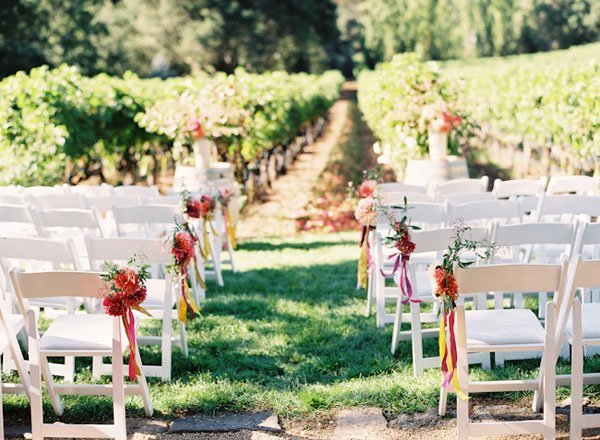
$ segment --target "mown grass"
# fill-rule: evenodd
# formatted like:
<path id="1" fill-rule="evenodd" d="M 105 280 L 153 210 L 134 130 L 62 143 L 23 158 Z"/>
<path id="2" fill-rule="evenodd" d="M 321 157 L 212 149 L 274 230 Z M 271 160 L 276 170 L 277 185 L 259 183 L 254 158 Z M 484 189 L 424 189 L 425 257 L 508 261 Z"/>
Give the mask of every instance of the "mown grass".
<path id="1" fill-rule="evenodd" d="M 377 329 L 373 317 L 364 317 L 365 293 L 354 289 L 357 250 L 357 232 L 326 235 L 308 234 L 294 238 L 250 241 L 242 244 L 238 253 L 241 269 L 237 275 L 226 271 L 224 289 L 209 283 L 208 300 L 203 309 L 204 317 L 188 323 L 189 358 L 184 358 L 178 348 L 173 352 L 174 370 L 171 384 L 150 378 L 151 391 L 157 416 L 168 418 L 186 413 L 211 414 L 232 411 L 267 410 L 289 417 L 304 415 L 334 408 L 353 406 L 377 406 L 392 414 L 421 411 L 437 405 L 439 370 L 429 370 L 420 379 L 412 376 L 410 343 L 402 342 L 397 356 L 390 355 L 391 328 Z M 63 421 L 106 421 L 112 413 L 110 398 L 86 397 L 63 397 L 66 409 Z M 473 367 L 473 373 L 477 378 L 536 377 L 538 361 L 507 362 L 507 367 L 485 371 Z M 5 396 L 5 413 L 11 421 L 29 419 L 27 401 L 21 396 Z M 144 415 L 140 399 L 130 397 L 127 406 L 128 415 Z M 82 360 L 78 365 L 78 380 L 90 379 L 90 361 Z M 158 350 L 144 347 L 142 354 L 145 362 L 158 362 Z M 428 340 L 424 346 L 428 355 L 435 355 L 436 340 Z M 596 357 L 586 363 L 586 369 L 599 371 L 600 361 Z M 52 410 L 46 399 L 46 412 L 51 419 Z M 560 363 L 559 372 L 569 370 L 565 363 Z M 514 393 L 504 397 L 517 399 L 522 394 Z"/>

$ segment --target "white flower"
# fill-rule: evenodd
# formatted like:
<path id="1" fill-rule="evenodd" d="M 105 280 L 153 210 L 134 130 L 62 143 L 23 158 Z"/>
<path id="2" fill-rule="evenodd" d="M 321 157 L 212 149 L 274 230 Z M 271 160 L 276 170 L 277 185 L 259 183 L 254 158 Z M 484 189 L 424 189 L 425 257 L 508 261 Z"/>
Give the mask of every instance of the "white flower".
<path id="1" fill-rule="evenodd" d="M 381 146 L 379 142 L 375 142 L 372 147 L 375 154 L 381 154 L 382 150 L 381 151 Z"/>
<path id="2" fill-rule="evenodd" d="M 416 149 L 417 145 L 417 142 L 415 138 L 411 136 L 410 136 L 406 138 L 404 142 L 407 147 L 407 148 L 411 150 Z"/>

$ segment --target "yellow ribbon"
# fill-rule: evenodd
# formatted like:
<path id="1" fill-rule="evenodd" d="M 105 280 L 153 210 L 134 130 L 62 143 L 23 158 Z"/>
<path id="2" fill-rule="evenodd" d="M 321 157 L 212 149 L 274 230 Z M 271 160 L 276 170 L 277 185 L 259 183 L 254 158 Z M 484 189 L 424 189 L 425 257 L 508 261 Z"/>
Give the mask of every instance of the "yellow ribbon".
<path id="1" fill-rule="evenodd" d="M 193 264 L 194 262 L 194 266 L 196 278 L 198 283 L 202 289 L 207 290 L 206 284 L 199 271 L 196 259 L 194 259 Z"/>
<path id="2" fill-rule="evenodd" d="M 193 297 L 190 292 L 189 287 L 186 280 L 183 280 L 185 293 L 183 292 L 178 301 L 179 305 L 178 310 L 178 318 L 181 322 L 186 323 L 187 321 L 187 317 L 188 303 L 194 314 L 201 316 L 200 310 Z"/>
<path id="3" fill-rule="evenodd" d="M 367 288 L 368 276 L 368 268 L 367 245 L 367 237 L 363 243 L 358 263 L 358 280 L 361 287 Z"/>
<path id="4" fill-rule="evenodd" d="M 446 334 L 446 320 L 442 319 L 440 322 L 439 333 L 439 350 L 440 362 L 444 362 L 443 361 L 447 351 L 446 366 L 448 374 L 452 374 L 451 384 L 458 397 L 466 401 L 468 398 L 462 391 L 459 384 L 458 380 L 457 371 L 454 371 L 452 355 L 452 351 L 447 349 Z M 442 313 L 445 314 L 445 310 L 442 310 Z M 450 329 L 449 331 L 454 331 L 454 329 Z"/>
<path id="5" fill-rule="evenodd" d="M 225 207 L 225 217 L 227 233 L 229 237 L 233 249 L 237 249 L 237 244 L 235 234 L 235 229 L 232 220 L 231 214 L 229 208 L 230 207 Z"/>

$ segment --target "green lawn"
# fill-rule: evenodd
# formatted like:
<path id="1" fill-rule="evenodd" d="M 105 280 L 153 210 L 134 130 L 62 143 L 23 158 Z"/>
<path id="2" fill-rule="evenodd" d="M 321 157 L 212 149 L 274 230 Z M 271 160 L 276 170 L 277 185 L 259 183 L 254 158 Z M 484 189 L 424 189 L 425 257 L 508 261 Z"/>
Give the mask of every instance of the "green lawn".
<path id="1" fill-rule="evenodd" d="M 229 411 L 270 410 L 287 417 L 307 414 L 338 407 L 366 405 L 381 407 L 389 413 L 421 411 L 437 405 L 439 370 L 430 370 L 422 378 L 413 378 L 411 369 L 410 344 L 403 341 L 397 356 L 390 355 L 391 326 L 377 330 L 374 317 L 364 317 L 365 293 L 354 290 L 358 232 L 325 235 L 311 234 L 289 239 L 273 239 L 244 242 L 237 253 L 242 271 L 235 275 L 226 270 L 224 289 L 209 283 L 208 300 L 203 310 L 204 317 L 188 323 L 189 358 L 185 359 L 179 349 L 173 352 L 174 371 L 172 384 L 150 379 L 151 390 L 157 417 L 170 417 L 184 413 L 212 413 Z M 112 414 L 110 399 L 94 397 L 65 397 L 65 421 L 103 421 Z M 507 369 L 473 370 L 477 377 L 500 378 L 510 373 L 521 377 L 535 377 L 538 361 L 514 362 Z M 28 420 L 28 404 L 22 396 L 5 396 L 5 412 L 8 418 Z M 128 398 L 128 415 L 144 415 L 140 398 Z M 143 347 L 142 357 L 147 361 L 158 361 L 158 350 Z M 91 361 L 81 360 L 78 380 L 89 377 Z M 435 355 L 437 340 L 428 340 L 426 346 L 428 354 Z M 600 362 L 593 360 L 586 367 L 597 368 Z M 46 401 L 46 414 L 52 415 L 50 404 Z"/>

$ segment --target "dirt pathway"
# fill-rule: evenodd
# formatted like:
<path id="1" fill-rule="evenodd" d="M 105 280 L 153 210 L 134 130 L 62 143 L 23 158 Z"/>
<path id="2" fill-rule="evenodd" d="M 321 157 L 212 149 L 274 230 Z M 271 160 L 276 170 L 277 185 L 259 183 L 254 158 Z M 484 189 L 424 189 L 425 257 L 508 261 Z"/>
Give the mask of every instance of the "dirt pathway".
<path id="1" fill-rule="evenodd" d="M 312 191 L 319 177 L 323 171 L 332 150 L 341 139 L 345 125 L 349 123 L 349 116 L 350 101 L 354 95 L 353 84 L 345 84 L 339 100 L 334 103 L 328 114 L 328 123 L 324 133 L 315 143 L 306 147 L 302 153 L 297 158 L 288 172 L 275 181 L 265 202 L 251 205 L 246 208 L 238 225 L 238 234 L 240 238 L 277 236 L 288 236 L 297 233 L 296 221 L 299 215 L 312 198 Z"/>

